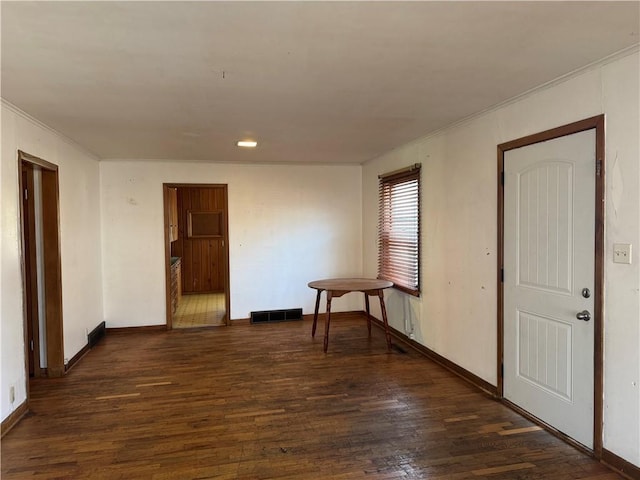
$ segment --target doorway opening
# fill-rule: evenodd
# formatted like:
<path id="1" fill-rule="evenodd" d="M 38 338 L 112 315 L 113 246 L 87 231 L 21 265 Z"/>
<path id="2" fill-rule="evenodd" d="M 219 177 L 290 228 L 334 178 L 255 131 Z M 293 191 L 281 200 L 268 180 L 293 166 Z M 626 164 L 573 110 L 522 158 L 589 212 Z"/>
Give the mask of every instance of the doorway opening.
<path id="1" fill-rule="evenodd" d="M 168 329 L 219 326 L 228 325 L 230 317 L 228 224 L 228 197 L 226 184 L 176 184 L 164 183 L 163 187 L 165 231 L 166 320 Z"/>
<path id="2" fill-rule="evenodd" d="M 20 218 L 22 249 L 23 293 L 25 345 L 25 366 L 27 378 L 42 377 L 62 377 L 65 371 L 64 358 L 62 301 L 61 265 L 59 219 L 59 193 L 58 166 L 24 152 L 18 150 L 20 203 Z M 29 390 L 27 381 L 27 401 L 29 396 Z"/>
<path id="3" fill-rule="evenodd" d="M 581 450 L 591 452 L 598 458 L 602 458 L 603 394 L 604 189 L 605 181 L 604 114 L 498 145 L 498 315 L 497 392 L 507 404 Z M 559 425 L 552 409 L 581 403 L 574 397 L 573 380 L 581 377 L 589 387 L 582 401 L 589 407 L 579 417 L 593 426 L 586 441 L 577 440 L 563 428 L 573 428 L 575 424 Z M 592 367 L 582 377 L 572 352 L 581 353 L 580 339 L 585 339 Z M 586 144 L 587 154 L 578 154 L 576 145 L 581 137 L 591 142 Z M 591 265 L 582 275 L 575 273 L 574 266 Z M 516 399 L 527 393 L 530 405 L 521 405 Z M 535 266 L 535 276 L 545 270 L 545 277 L 530 277 L 531 265 Z M 583 196 L 590 199 L 582 206 L 574 204 Z M 594 312 L 580 311 L 584 302 Z M 549 310 L 562 303 L 567 308 Z"/>

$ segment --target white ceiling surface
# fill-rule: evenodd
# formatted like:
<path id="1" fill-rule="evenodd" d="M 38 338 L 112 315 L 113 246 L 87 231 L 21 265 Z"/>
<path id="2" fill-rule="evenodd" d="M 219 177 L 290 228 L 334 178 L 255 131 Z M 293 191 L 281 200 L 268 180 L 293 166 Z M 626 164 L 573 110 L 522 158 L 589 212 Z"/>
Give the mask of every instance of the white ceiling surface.
<path id="1" fill-rule="evenodd" d="M 2 97 L 102 158 L 175 159 L 257 162 L 361 163 L 423 135 L 443 127 L 630 46 L 638 43 L 639 2 L 134 2 L 1 2 Z M 238 150 L 234 141 L 247 137 L 261 142 L 254 151 Z"/>

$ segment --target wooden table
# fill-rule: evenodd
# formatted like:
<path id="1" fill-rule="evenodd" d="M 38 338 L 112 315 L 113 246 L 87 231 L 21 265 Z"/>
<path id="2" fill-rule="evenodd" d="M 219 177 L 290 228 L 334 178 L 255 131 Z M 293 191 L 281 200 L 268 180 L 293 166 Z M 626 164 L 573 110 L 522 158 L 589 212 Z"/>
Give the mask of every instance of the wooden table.
<path id="1" fill-rule="evenodd" d="M 329 333 L 331 305 L 332 298 L 339 297 L 351 292 L 364 292 L 369 336 L 371 336 L 371 319 L 369 307 L 369 296 L 378 296 L 382 314 L 388 350 L 391 351 L 391 337 L 388 324 L 384 299 L 383 290 L 393 286 L 392 282 L 384 280 L 356 278 L 337 278 L 312 281 L 308 285 L 309 287 L 317 290 L 317 294 L 312 331 L 312 337 L 315 337 L 320 299 L 322 291 L 326 291 L 327 302 L 325 327 L 324 346 L 324 352 L 327 353 Z"/>

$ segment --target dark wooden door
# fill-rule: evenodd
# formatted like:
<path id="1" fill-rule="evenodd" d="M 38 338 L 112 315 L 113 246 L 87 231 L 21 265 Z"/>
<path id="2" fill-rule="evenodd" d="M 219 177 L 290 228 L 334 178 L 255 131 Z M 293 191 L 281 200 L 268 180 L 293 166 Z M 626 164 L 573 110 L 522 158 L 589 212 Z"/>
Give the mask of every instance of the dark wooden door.
<path id="1" fill-rule="evenodd" d="M 172 245 L 172 255 L 182 257 L 182 289 L 184 294 L 222 292 L 226 290 L 225 280 L 226 264 L 225 246 L 226 236 L 226 186 L 202 187 L 177 187 L 178 226 L 178 238 Z"/>

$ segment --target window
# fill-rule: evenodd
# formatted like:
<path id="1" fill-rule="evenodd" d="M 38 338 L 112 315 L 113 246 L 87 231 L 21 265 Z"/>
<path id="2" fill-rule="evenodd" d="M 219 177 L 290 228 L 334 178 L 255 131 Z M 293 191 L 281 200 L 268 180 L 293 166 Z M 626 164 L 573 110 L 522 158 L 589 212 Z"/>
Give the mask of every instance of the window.
<path id="1" fill-rule="evenodd" d="M 212 238 L 221 237 L 223 233 L 222 229 L 223 211 L 195 211 L 187 210 L 187 222 L 188 238 Z"/>
<path id="2" fill-rule="evenodd" d="M 378 278 L 385 279 L 393 282 L 396 288 L 419 297 L 420 289 L 420 195 L 420 163 L 402 170 L 379 176 L 378 271 Z"/>

